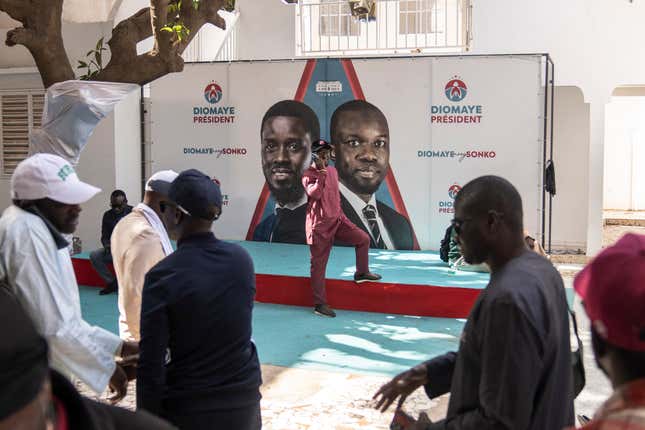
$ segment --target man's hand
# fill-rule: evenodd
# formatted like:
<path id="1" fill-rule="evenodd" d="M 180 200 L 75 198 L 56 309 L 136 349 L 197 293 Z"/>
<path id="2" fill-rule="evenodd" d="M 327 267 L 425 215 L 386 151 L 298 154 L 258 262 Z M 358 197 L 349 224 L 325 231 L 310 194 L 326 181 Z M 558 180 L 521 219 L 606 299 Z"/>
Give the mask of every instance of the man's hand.
<path id="1" fill-rule="evenodd" d="M 135 364 L 138 359 L 139 351 L 139 346 L 138 342 L 124 341 L 122 347 L 120 356 L 123 360 L 124 363 L 129 364 L 134 360 Z"/>
<path id="2" fill-rule="evenodd" d="M 109 402 L 114 405 L 122 400 L 127 394 L 128 378 L 123 368 L 118 364 L 117 364 L 114 372 L 110 380 L 109 385 L 110 392 L 116 393 L 114 395 L 108 398 Z"/>
<path id="3" fill-rule="evenodd" d="M 427 376 L 427 370 L 425 364 L 420 364 L 398 375 L 389 382 L 381 387 L 373 397 L 373 399 L 377 399 L 377 397 L 381 396 L 375 407 L 382 412 L 386 411 L 393 402 L 399 397 L 398 408 L 402 405 L 406 398 L 419 387 L 428 383 Z"/>
<path id="4" fill-rule="evenodd" d="M 130 381 L 136 379 L 137 373 L 137 363 L 133 363 L 135 364 L 127 365 L 121 365 L 126 374 L 128 381 Z"/>

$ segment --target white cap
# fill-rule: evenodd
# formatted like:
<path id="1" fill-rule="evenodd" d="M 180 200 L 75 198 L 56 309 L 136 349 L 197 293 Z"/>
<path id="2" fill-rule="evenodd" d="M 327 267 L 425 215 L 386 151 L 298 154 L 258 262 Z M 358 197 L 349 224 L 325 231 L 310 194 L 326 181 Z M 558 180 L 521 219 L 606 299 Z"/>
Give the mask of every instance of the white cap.
<path id="1" fill-rule="evenodd" d="M 98 188 L 80 181 L 76 173 L 69 162 L 54 154 L 40 153 L 31 156 L 19 163 L 14 172 L 11 179 L 11 191 L 12 199 L 23 200 L 35 200 L 46 198 L 65 204 L 80 204 L 87 201 L 102 190 Z"/>
<path id="2" fill-rule="evenodd" d="M 170 185 L 177 177 L 178 173 L 172 170 L 163 170 L 155 173 L 150 177 L 146 183 L 145 191 L 154 191 L 167 196 Z"/>

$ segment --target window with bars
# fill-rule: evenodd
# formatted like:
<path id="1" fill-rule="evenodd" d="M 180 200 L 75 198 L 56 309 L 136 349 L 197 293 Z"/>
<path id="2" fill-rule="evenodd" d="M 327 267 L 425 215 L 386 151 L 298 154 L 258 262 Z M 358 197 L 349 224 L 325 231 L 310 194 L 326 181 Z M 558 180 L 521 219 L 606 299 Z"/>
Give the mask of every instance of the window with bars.
<path id="1" fill-rule="evenodd" d="M 435 26 L 433 20 L 436 20 L 436 0 L 399 0 L 399 34 L 428 34 L 435 31 Z"/>
<path id="2" fill-rule="evenodd" d="M 323 0 L 320 6 L 320 36 L 356 36 L 360 35 L 360 24 L 351 14 L 349 2 L 336 0 Z"/>
<path id="3" fill-rule="evenodd" d="M 12 93 L 0 93 L 0 147 L 2 151 L 1 168 L 2 175 L 11 175 L 18 163 L 27 157 L 29 144 L 28 137 L 31 130 L 40 126 L 44 102 L 44 93 L 36 91 L 32 92 Z"/>

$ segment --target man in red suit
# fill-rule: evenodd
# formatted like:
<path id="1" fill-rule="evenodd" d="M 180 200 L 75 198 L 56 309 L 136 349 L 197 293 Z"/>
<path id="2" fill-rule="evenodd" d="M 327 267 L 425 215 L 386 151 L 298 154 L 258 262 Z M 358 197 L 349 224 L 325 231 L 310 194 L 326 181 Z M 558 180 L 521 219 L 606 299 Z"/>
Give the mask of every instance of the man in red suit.
<path id="1" fill-rule="evenodd" d="M 369 272 L 368 255 L 370 240 L 368 235 L 349 221 L 341 209 L 338 179 L 338 174 L 335 168 L 328 165 L 331 149 L 331 145 L 324 141 L 320 141 L 312 144 L 313 162 L 303 175 L 302 182 L 308 197 L 308 202 L 306 220 L 306 236 L 307 242 L 310 246 L 311 258 L 311 280 L 315 305 L 314 312 L 320 316 L 335 317 L 335 313 L 326 302 L 325 287 L 324 282 L 327 262 L 335 239 L 354 246 L 356 250 L 356 271 L 354 275 L 354 281 L 358 283 L 379 280 L 382 276 Z"/>

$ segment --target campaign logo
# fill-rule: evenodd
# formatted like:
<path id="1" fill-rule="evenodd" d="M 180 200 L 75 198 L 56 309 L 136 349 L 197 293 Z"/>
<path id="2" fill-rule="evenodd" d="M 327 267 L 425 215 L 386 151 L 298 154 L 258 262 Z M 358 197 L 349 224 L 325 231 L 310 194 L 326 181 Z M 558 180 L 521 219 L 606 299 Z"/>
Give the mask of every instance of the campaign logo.
<path id="1" fill-rule="evenodd" d="M 207 102 L 211 104 L 216 104 L 221 100 L 223 95 L 223 91 L 221 87 L 215 82 L 210 82 L 212 83 L 208 84 L 204 90 L 204 96 Z"/>
<path id="2" fill-rule="evenodd" d="M 450 200 L 439 201 L 438 206 L 438 213 L 454 213 L 454 201 L 457 195 L 461 190 L 462 187 L 457 183 L 453 183 L 448 189 L 448 195 Z"/>
<path id="3" fill-rule="evenodd" d="M 193 106 L 192 123 L 196 124 L 217 126 L 235 123 L 236 111 L 235 106 L 228 106 L 216 105 L 223 99 L 223 91 L 221 86 L 212 80 L 204 89 L 204 98 L 210 104 L 205 106 Z"/>
<path id="4" fill-rule="evenodd" d="M 455 77 L 446 84 L 445 89 L 445 94 L 448 99 L 453 102 L 459 102 L 463 100 L 466 96 L 468 92 L 468 89 L 466 85 L 462 80 L 457 77 Z"/>
<path id="5" fill-rule="evenodd" d="M 453 184 L 453 185 L 449 187 L 448 194 L 450 198 L 454 200 L 461 189 L 461 186 L 457 184 Z"/>
<path id="6" fill-rule="evenodd" d="M 447 82 L 444 88 L 444 93 L 448 100 L 455 104 L 445 104 L 431 105 L 431 123 L 442 124 L 453 124 L 457 125 L 464 124 L 481 124 L 484 112 L 483 105 L 469 105 L 460 103 L 465 99 L 469 91 L 468 87 L 462 79 L 457 76 L 455 76 Z"/>

